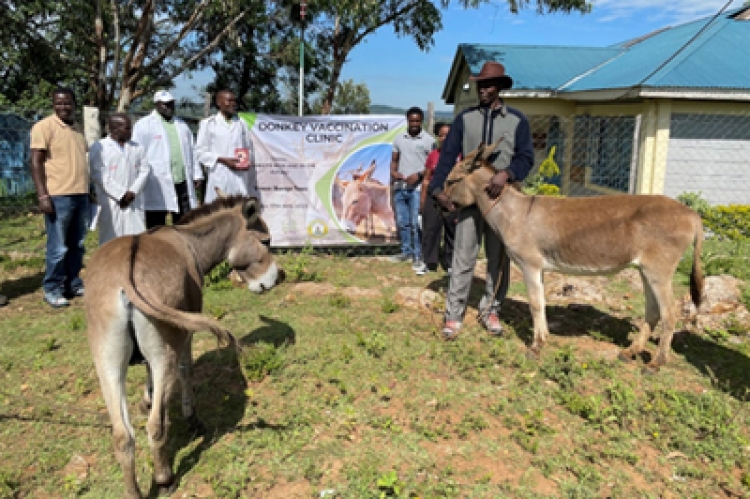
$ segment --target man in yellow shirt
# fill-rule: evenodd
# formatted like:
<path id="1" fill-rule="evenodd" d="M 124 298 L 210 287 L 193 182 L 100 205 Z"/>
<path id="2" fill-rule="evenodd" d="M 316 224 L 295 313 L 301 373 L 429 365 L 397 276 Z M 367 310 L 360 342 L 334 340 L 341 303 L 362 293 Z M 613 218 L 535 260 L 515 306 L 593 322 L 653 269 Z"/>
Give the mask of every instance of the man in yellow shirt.
<path id="1" fill-rule="evenodd" d="M 82 267 L 85 248 L 84 242 L 87 231 L 89 203 L 89 171 L 87 157 L 87 144 L 80 128 L 75 119 L 76 99 L 71 89 L 57 87 L 52 96 L 54 114 L 36 123 L 31 130 L 31 174 L 38 195 L 39 209 L 44 215 L 47 236 L 46 251 L 46 268 L 43 282 L 44 300 L 55 308 L 69 306 L 68 298 L 84 295 L 84 286 L 79 274 Z"/>

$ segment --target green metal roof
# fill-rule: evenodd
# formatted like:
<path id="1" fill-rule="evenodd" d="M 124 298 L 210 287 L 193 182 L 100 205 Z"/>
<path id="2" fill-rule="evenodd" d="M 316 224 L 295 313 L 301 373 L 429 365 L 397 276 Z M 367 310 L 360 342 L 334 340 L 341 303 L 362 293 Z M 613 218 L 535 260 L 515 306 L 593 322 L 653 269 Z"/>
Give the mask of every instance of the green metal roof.
<path id="1" fill-rule="evenodd" d="M 508 73 L 514 80 L 514 88 L 554 90 L 581 74 L 608 61 L 620 54 L 623 49 L 615 48 L 592 48 L 557 46 L 488 45 L 471 45 L 463 44 L 460 46 L 472 74 L 478 74 L 485 61 L 494 60 L 504 64 Z"/>
<path id="2" fill-rule="evenodd" d="M 504 63 L 508 74 L 514 78 L 514 90 L 545 90 L 567 93 L 631 88 L 652 89 L 750 90 L 750 20 L 746 20 L 748 8 L 743 7 L 714 18 L 708 17 L 674 27 L 670 27 L 609 47 L 592 47 L 464 44 L 459 45 L 457 57 L 464 60 L 472 74 L 477 74 L 485 61 L 494 60 Z M 453 100 L 447 87 L 444 96 L 449 103 Z"/>

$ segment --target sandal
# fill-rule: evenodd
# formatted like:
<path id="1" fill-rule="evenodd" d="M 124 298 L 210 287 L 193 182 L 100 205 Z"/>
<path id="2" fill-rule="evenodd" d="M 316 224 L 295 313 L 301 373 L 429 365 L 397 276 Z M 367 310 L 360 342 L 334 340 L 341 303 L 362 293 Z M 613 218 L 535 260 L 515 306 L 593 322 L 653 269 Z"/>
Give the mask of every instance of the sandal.
<path id="1" fill-rule="evenodd" d="M 504 333 L 504 329 L 496 313 L 490 313 L 482 320 L 482 324 L 487 331 L 491 336 L 500 336 Z"/>

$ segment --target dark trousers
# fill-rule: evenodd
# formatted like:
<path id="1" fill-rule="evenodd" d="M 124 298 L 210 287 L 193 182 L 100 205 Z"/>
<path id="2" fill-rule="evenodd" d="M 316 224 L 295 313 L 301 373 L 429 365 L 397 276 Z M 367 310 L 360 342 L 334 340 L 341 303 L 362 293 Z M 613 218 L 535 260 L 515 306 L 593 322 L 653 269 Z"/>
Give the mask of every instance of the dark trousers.
<path id="1" fill-rule="evenodd" d="M 455 236 L 456 220 L 456 213 L 443 213 L 430 198 L 425 201 L 422 213 L 422 250 L 423 260 L 429 269 L 436 269 L 439 262 L 445 271 L 451 266 Z M 441 253 L 441 238 L 443 246 Z"/>
<path id="2" fill-rule="evenodd" d="M 171 220 L 173 225 L 177 224 L 182 217 L 190 211 L 190 201 L 188 189 L 186 181 L 175 185 L 179 212 L 171 212 Z M 166 220 L 168 211 L 146 211 L 145 214 L 146 226 L 148 230 L 154 227 L 166 225 Z"/>

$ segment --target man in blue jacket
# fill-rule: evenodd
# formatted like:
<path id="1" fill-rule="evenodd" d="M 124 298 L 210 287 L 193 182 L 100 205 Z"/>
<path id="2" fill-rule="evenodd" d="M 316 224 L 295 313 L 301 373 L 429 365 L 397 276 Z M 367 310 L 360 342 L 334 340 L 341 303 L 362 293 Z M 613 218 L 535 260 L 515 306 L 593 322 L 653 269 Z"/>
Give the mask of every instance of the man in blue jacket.
<path id="1" fill-rule="evenodd" d="M 479 74 L 469 79 L 476 81 L 479 105 L 465 110 L 457 116 L 443 145 L 440 158 L 429 186 L 429 193 L 445 211 L 455 211 L 455 207 L 443 190 L 445 181 L 460 154 L 466 155 L 477 148 L 481 143 L 490 144 L 502 140 L 489 159 L 497 171 L 486 187 L 486 192 L 493 198 L 499 196 L 505 183 L 523 181 L 533 166 L 534 153 L 530 127 L 526 116 L 519 111 L 506 105 L 499 95 L 501 91 L 512 87 L 513 79 L 505 73 L 504 65 L 490 60 L 484 64 Z M 510 263 L 501 240 L 484 221 L 476 205 L 460 210 L 456 230 L 452 271 L 446 301 L 446 311 L 443 336 L 446 340 L 454 340 L 459 332 L 465 312 L 480 244 L 484 238 L 485 252 L 488 260 L 485 291 L 479 305 L 483 325 L 491 335 L 502 335 L 503 329 L 497 314 L 508 290 Z M 495 290 L 502 266 L 502 280 L 496 294 Z"/>

